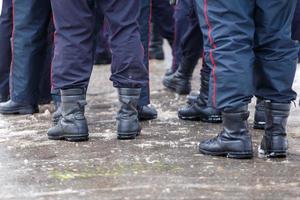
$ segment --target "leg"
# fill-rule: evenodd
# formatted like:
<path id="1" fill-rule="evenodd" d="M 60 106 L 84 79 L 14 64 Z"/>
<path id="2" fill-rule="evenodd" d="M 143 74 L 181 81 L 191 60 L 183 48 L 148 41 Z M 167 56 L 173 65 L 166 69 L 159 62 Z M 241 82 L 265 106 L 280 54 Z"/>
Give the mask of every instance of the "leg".
<path id="1" fill-rule="evenodd" d="M 250 101 L 253 94 L 252 81 L 252 67 L 254 59 L 254 55 L 252 49 L 253 37 L 255 30 L 254 22 L 252 14 L 254 10 L 254 1 L 247 1 L 233 0 L 229 1 L 217 0 L 214 1 L 202 0 L 196 1 L 198 8 L 198 14 L 201 27 L 204 37 L 204 56 L 205 62 L 211 70 L 209 97 L 209 105 L 213 105 L 222 110 L 223 122 L 224 129 L 217 137 L 203 141 L 199 146 L 199 151 L 204 154 L 219 156 L 225 156 L 233 158 L 251 158 L 253 155 L 251 135 L 249 133 L 247 120 L 249 116 L 247 105 Z"/>
<path id="2" fill-rule="evenodd" d="M 9 96 L 9 77 L 11 62 L 11 44 L 10 40 L 12 35 L 13 24 L 12 20 L 12 1 L 10 0 L 3 0 L 2 11 L 2 12 L 0 16 L 0 50 L 1 48 L 0 55 L 0 72 L 1 76 L 0 77 L 0 102 L 4 102 L 8 100 Z"/>
<path id="3" fill-rule="evenodd" d="M 139 28 L 142 43 L 144 52 L 144 65 L 146 66 L 148 73 L 147 77 L 149 78 L 149 50 L 150 28 L 150 24 L 151 14 L 150 12 L 151 0 L 140 0 L 140 9 L 138 18 Z M 141 94 L 138 105 L 139 119 L 142 120 L 149 120 L 157 118 L 157 112 L 154 107 L 150 104 L 150 86 L 149 84 L 145 86 L 141 89 Z"/>
<path id="4" fill-rule="evenodd" d="M 0 112 L 4 114 L 31 114 L 39 111 L 37 106 L 39 94 L 39 82 L 44 66 L 44 61 L 47 51 L 47 32 L 50 19 L 50 13 L 51 9 L 49 1 L 42 2 L 37 0 L 31 0 L 27 2 L 19 0 L 14 0 L 14 31 L 12 37 L 13 45 L 13 49 L 11 73 L 11 83 L 10 87 L 11 93 L 11 100 L 0 105 Z"/>
<path id="5" fill-rule="evenodd" d="M 191 90 L 191 81 L 194 70 L 197 64 L 201 54 L 202 48 L 202 35 L 198 21 L 196 13 L 195 7 L 192 0 L 186 1 L 184 3 L 186 11 L 185 11 L 188 15 L 188 21 L 184 24 L 188 24 L 188 26 L 185 30 L 185 33 L 181 35 L 183 37 L 178 39 L 181 43 L 180 47 L 182 55 L 181 62 L 178 68 L 174 74 L 167 76 L 165 76 L 163 82 L 164 86 L 174 91 L 179 94 L 189 94 Z"/>
<path id="6" fill-rule="evenodd" d="M 110 79 L 113 83 L 114 87 L 118 88 L 120 105 L 120 109 L 118 113 L 117 122 L 118 139 L 132 139 L 140 134 L 141 128 L 138 119 L 137 105 L 140 96 L 141 88 L 148 85 L 148 71 L 143 61 L 143 50 L 140 35 L 138 28 L 137 20 L 139 13 L 140 6 L 139 1 L 133 0 L 122 1 L 116 0 L 103 0 L 99 2 L 104 13 L 107 18 L 110 25 L 111 34 L 111 45 L 113 58 L 112 65 L 112 74 Z"/>
<path id="7" fill-rule="evenodd" d="M 262 0 L 259 0 L 255 2 L 257 7 L 255 14 L 255 22 L 256 28 L 255 43 L 256 65 L 255 64 L 256 76 L 255 83 L 257 88 L 256 92 L 257 96 L 265 100 L 266 112 L 265 110 L 266 122 L 265 132 L 261 146 L 261 152 L 271 157 L 285 156 L 287 151 L 286 126 L 290 108 L 290 102 L 296 99 L 296 94 L 292 89 L 296 68 L 299 49 L 297 44 L 291 39 L 291 30 L 294 10 L 295 11 L 297 0 L 275 0 L 268 3 Z"/>
<path id="8" fill-rule="evenodd" d="M 51 21 L 48 28 L 47 43 L 46 54 L 44 60 L 44 62 L 40 79 L 39 80 L 39 98 L 38 103 L 41 104 L 46 104 L 50 103 L 51 99 L 51 65 L 53 56 L 53 52 L 54 48 L 53 43 L 54 27 L 52 19 Z"/>
<path id="9" fill-rule="evenodd" d="M 13 47 L 13 60 L 12 69 L 11 92 L 11 97 L 13 101 L 34 104 L 36 104 L 38 91 L 37 85 L 41 72 L 41 66 L 43 66 L 44 58 L 46 54 L 47 40 L 47 32 L 50 19 L 50 1 L 41 2 L 37 0 L 30 0 L 28 3 L 20 0 L 14 0 L 14 24 Z"/>
<path id="10" fill-rule="evenodd" d="M 58 120 L 57 125 L 48 130 L 48 138 L 53 140 L 62 139 L 70 141 L 82 141 L 88 139 L 88 128 L 86 119 L 84 115 L 84 108 L 86 104 L 85 95 L 92 69 L 93 63 L 94 43 L 95 39 L 94 35 L 95 27 L 95 11 L 93 1 L 81 0 L 74 1 L 72 0 L 59 1 L 53 0 L 51 1 L 56 31 L 54 56 L 53 61 L 53 91 L 57 91 L 60 90 L 61 98 L 61 108 L 62 118 Z"/>
<path id="11" fill-rule="evenodd" d="M 174 7 L 170 5 L 169 1 L 167 0 L 152 0 L 152 9 L 153 13 L 152 18 L 153 23 L 156 25 L 160 35 L 168 41 L 172 48 L 173 59 L 172 66 L 172 70 L 173 68 L 177 68 L 181 58 L 180 59 L 180 54 L 176 54 L 175 52 L 175 48 L 173 47 L 177 44 L 174 41 L 176 36 L 175 33 L 175 25 L 173 16 L 174 14 Z"/>

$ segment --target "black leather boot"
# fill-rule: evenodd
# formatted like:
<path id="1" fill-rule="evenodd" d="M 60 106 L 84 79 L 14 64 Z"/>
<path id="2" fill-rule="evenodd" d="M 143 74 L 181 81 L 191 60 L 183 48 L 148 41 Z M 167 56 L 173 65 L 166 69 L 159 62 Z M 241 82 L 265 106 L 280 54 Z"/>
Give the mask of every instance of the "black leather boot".
<path id="1" fill-rule="evenodd" d="M 175 73 L 176 71 L 177 70 L 172 68 L 174 67 L 171 67 L 167 69 L 164 76 L 165 77 L 169 76 Z"/>
<path id="2" fill-rule="evenodd" d="M 190 94 L 186 97 L 187 99 L 187 104 L 192 104 L 198 100 L 198 95 L 199 97 L 200 93 L 199 91 L 194 91 L 190 92 Z"/>
<path id="3" fill-rule="evenodd" d="M 225 156 L 229 158 L 234 158 L 241 159 L 252 158 L 253 156 L 252 141 L 251 136 L 249 133 L 247 120 L 249 116 L 248 108 L 249 107 L 245 106 L 240 108 L 222 113 L 223 115 L 223 123 L 224 129 L 219 135 L 214 138 L 203 141 L 199 144 L 199 151 L 204 154 L 216 156 Z"/>
<path id="4" fill-rule="evenodd" d="M 264 129 L 265 127 L 266 122 L 265 117 L 265 113 L 264 100 L 257 98 L 255 109 L 254 119 L 254 123 L 253 128 L 256 129 Z"/>
<path id="5" fill-rule="evenodd" d="M 139 88 L 119 88 L 118 90 L 119 96 L 120 108 L 118 112 L 117 119 L 117 129 L 118 139 L 134 139 L 139 135 L 141 131 L 141 127 L 139 123 L 137 107 L 141 91 L 141 89 Z"/>
<path id="6" fill-rule="evenodd" d="M 55 127 L 53 127 L 48 130 L 48 138 L 54 140 L 60 140 L 64 139 L 68 141 L 74 141 L 72 142 L 83 141 L 88 140 L 88 127 L 86 119 L 84 115 L 84 108 L 86 104 L 85 90 L 81 88 L 72 88 L 74 89 L 61 90 L 61 109 L 62 117 Z"/>
<path id="7" fill-rule="evenodd" d="M 265 109 L 266 121 L 265 132 L 259 149 L 259 153 L 269 157 L 286 157 L 288 148 L 287 136 L 286 132 L 287 120 L 289 115 L 290 109 L 290 104 L 273 103 L 269 102 L 265 102 Z"/>
<path id="8" fill-rule="evenodd" d="M 194 69 L 195 69 L 196 64 L 187 62 L 188 61 L 183 61 L 181 65 L 179 67 L 176 72 L 168 76 L 165 76 L 163 80 L 163 85 L 169 89 L 170 89 L 181 95 L 189 94 L 191 90 L 191 81 Z"/>
<path id="9" fill-rule="evenodd" d="M 16 102 L 12 100 L 8 100 L 7 102 L 1 103 L 0 104 L 0 113 L 3 114 L 22 114 L 20 115 L 27 114 L 32 114 L 37 113 L 39 112 L 38 105 L 34 105 L 22 103 Z"/>
<path id="10" fill-rule="evenodd" d="M 201 71 L 201 89 L 199 94 L 196 99 L 197 100 L 189 100 L 187 105 L 184 107 L 179 109 L 178 112 L 178 117 L 183 120 L 187 120 L 200 121 L 212 123 L 220 123 L 222 122 L 222 118 L 221 111 L 218 110 L 212 107 L 208 106 L 208 102 L 209 82 L 209 71 L 207 68 L 203 67 Z"/>
<path id="11" fill-rule="evenodd" d="M 157 112 L 154 106 L 150 104 L 151 105 L 139 106 L 137 107 L 138 111 L 138 117 L 140 121 L 151 120 L 156 119 L 157 117 Z"/>

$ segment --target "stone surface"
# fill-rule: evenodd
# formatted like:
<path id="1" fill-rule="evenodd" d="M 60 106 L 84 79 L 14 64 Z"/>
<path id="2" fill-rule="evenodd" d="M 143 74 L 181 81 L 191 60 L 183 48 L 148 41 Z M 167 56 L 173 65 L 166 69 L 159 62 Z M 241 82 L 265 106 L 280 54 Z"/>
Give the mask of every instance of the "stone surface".
<path id="1" fill-rule="evenodd" d="M 255 158 L 251 160 L 236 160 L 206 156 L 197 153 L 197 144 L 199 140 L 211 137 L 221 130 L 221 126 L 198 122 L 187 122 L 178 119 L 176 111 L 178 107 L 185 104 L 185 96 L 178 96 L 163 88 L 161 83 L 163 74 L 170 63 L 170 59 L 164 62 L 151 61 L 152 102 L 159 111 L 159 119 L 149 122 L 142 122 L 143 130 L 141 135 L 138 139 L 131 141 L 117 141 L 115 131 L 115 115 L 117 108 L 117 96 L 109 79 L 109 66 L 95 66 L 88 94 L 88 106 L 86 111 L 90 129 L 90 141 L 80 143 L 72 143 L 61 141 L 48 141 L 45 131 L 51 126 L 50 119 L 53 106 L 42 106 L 40 114 L 21 116 L 0 116 L 0 199 L 73 199 L 93 199 L 97 200 L 116 199 L 215 199 L 281 199 L 300 199 L 300 115 L 298 107 L 293 107 L 291 116 L 289 120 L 289 156 L 285 159 L 272 160 L 257 157 L 257 148 L 262 136 L 263 131 L 251 130 L 254 140 Z M 199 87 L 199 64 L 193 80 L 193 86 L 196 91 Z M 299 93 L 300 89 L 300 75 L 298 72 L 295 88 Z M 253 117 L 254 105 L 252 102 L 250 124 L 253 125 Z"/>

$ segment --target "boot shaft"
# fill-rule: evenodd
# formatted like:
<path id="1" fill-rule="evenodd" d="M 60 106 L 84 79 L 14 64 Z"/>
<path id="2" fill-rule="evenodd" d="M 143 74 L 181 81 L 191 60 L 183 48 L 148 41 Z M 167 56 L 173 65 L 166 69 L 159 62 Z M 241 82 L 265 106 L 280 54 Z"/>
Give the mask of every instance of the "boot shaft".
<path id="1" fill-rule="evenodd" d="M 138 114 L 137 107 L 140 96 L 141 90 L 140 88 L 118 88 L 120 107 L 119 112 L 118 114 L 124 117 L 126 117 Z"/>
<path id="2" fill-rule="evenodd" d="M 236 109 L 224 111 L 222 112 L 223 122 L 223 126 L 226 133 L 233 134 L 237 134 L 239 135 L 250 132 L 248 130 L 248 119 L 249 115 L 248 106 L 244 106 Z"/>
<path id="3" fill-rule="evenodd" d="M 201 103 L 201 104 L 206 106 L 208 104 L 209 88 L 210 72 L 209 68 L 204 64 L 202 66 L 200 80 L 201 85 L 200 86 L 200 91 L 199 100 Z"/>
<path id="4" fill-rule="evenodd" d="M 141 91 L 141 89 L 139 88 L 119 88 L 118 91 L 119 94 L 120 108 L 118 112 L 117 121 L 117 130 L 118 138 L 121 139 L 134 139 L 140 133 L 141 129 L 138 118 L 138 114 L 137 107 Z"/>
<path id="5" fill-rule="evenodd" d="M 266 101 L 265 104 L 265 112 L 266 124 L 265 131 L 267 135 L 286 135 L 286 131 L 287 121 L 290 111 L 290 104 L 275 103 L 269 102 L 271 101 Z"/>
<path id="6" fill-rule="evenodd" d="M 66 119 L 70 119 L 72 118 L 80 120 L 85 120 L 84 111 L 85 113 L 85 106 L 87 105 L 86 98 L 86 90 L 81 88 L 72 88 L 74 89 L 61 90 L 61 99 L 62 101 L 61 106 L 61 110 L 62 116 Z"/>

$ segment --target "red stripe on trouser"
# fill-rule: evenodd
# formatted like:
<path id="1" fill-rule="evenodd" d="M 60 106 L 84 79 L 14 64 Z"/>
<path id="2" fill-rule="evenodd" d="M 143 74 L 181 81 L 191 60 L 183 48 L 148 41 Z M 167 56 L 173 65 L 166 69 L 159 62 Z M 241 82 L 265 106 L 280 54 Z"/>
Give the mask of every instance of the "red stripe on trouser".
<path id="1" fill-rule="evenodd" d="M 208 29 L 208 36 L 210 43 L 212 47 L 212 49 L 210 49 L 209 54 L 210 60 L 213 66 L 212 72 L 213 80 L 213 96 L 212 98 L 214 107 L 216 107 L 216 97 L 217 89 L 216 91 L 217 83 L 217 78 L 215 72 L 217 66 L 213 55 L 213 50 L 217 48 L 217 47 L 214 41 L 211 33 L 212 31 L 212 27 L 209 20 L 208 15 L 207 4 L 207 0 L 203 0 L 204 2 L 204 15 L 205 21 L 207 25 Z"/>
<path id="2" fill-rule="evenodd" d="M 149 78 L 148 87 L 148 103 L 150 104 L 151 101 L 150 98 L 151 100 L 150 95 L 150 88 L 151 90 L 150 85 L 150 61 L 149 63 L 150 59 L 150 54 L 149 50 L 150 42 L 151 34 L 151 30 L 152 14 L 152 7 L 153 5 L 152 0 L 150 0 L 150 6 L 148 26 L 148 43 L 147 48 L 148 56 L 147 60 L 148 58 L 148 80 Z"/>
<path id="3" fill-rule="evenodd" d="M 9 78 L 10 82 L 9 87 L 10 87 L 9 92 L 10 90 L 10 96 L 12 96 L 13 86 L 13 72 L 14 56 L 14 34 L 15 30 L 14 25 L 14 17 L 15 19 L 14 10 L 14 0 L 10 0 L 12 1 L 12 27 L 11 44 L 11 57 L 10 74 L 10 80 Z"/>

